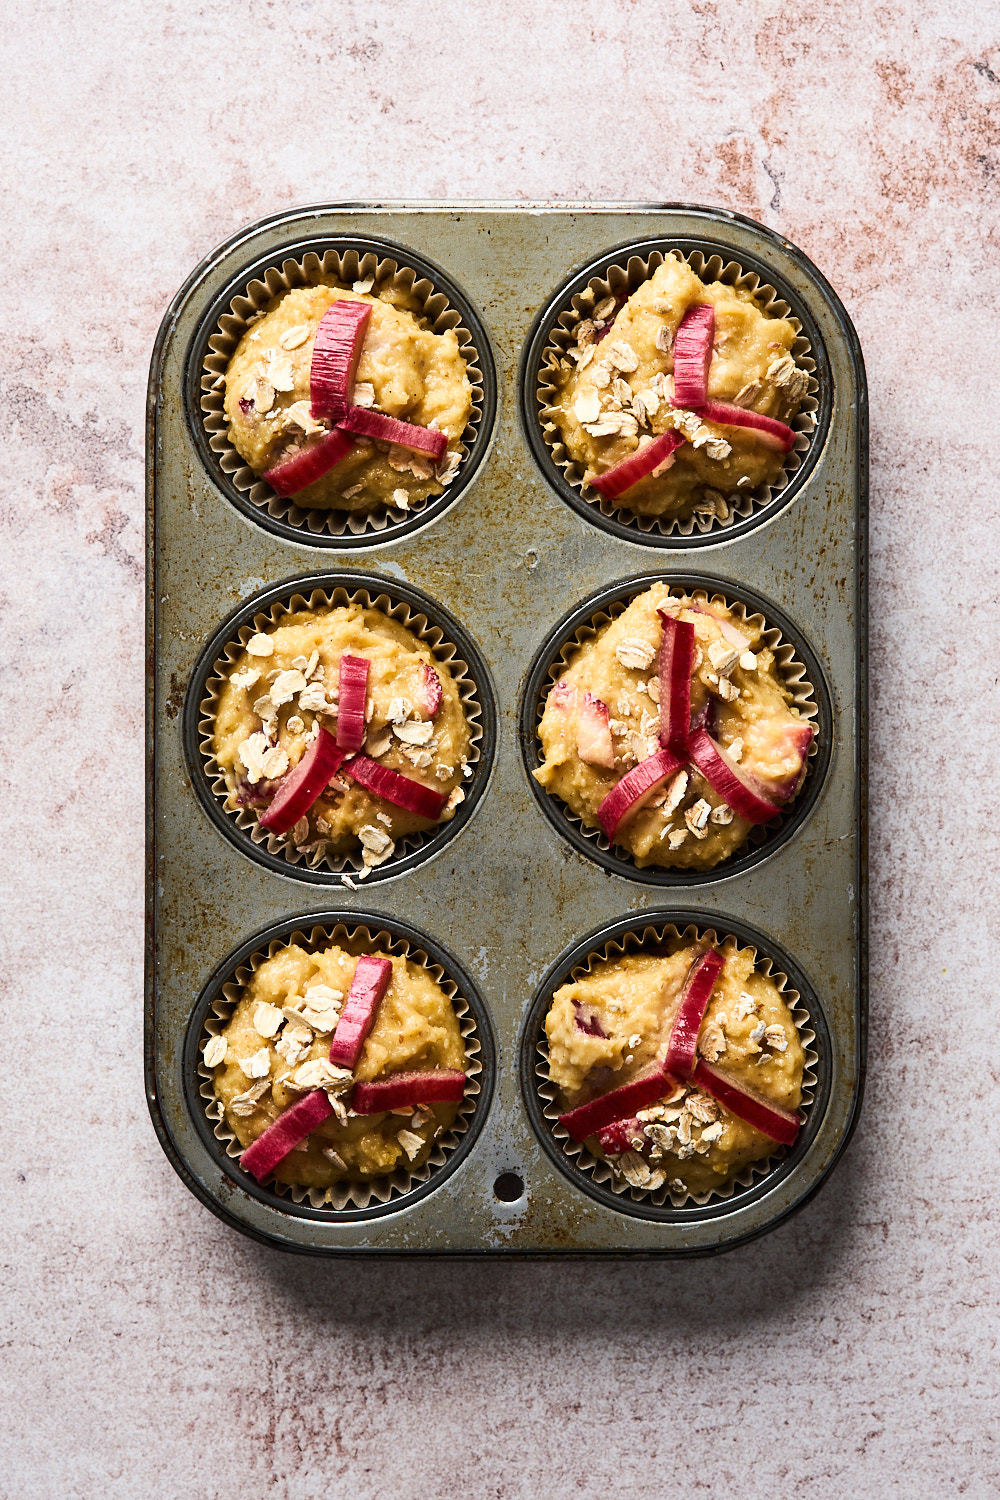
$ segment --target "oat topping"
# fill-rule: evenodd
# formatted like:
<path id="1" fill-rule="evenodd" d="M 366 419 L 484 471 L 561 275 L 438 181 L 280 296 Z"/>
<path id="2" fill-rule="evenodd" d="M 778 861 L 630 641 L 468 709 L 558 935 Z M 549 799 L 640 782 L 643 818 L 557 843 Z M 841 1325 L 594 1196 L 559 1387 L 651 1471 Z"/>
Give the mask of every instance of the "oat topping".
<path id="1" fill-rule="evenodd" d="M 748 992 L 744 991 L 739 994 L 737 1005 L 737 1019 L 743 1019 L 753 1014 L 756 1014 L 758 1010 L 758 1003 Z"/>
<path id="2" fill-rule="evenodd" d="M 270 1079 L 266 1078 L 254 1083 L 251 1087 L 231 1100 L 229 1107 L 233 1114 L 243 1117 L 248 1117 L 256 1111 L 259 1102 L 263 1095 L 270 1087 Z"/>
<path id="3" fill-rule="evenodd" d="M 619 643 L 616 648 L 616 655 L 620 663 L 628 669 L 645 670 L 650 666 L 656 654 L 656 648 L 647 641 L 639 638 L 630 638 Z M 625 712 L 631 712 L 630 708 Z"/>
<path id="4" fill-rule="evenodd" d="M 703 1027 L 697 1043 L 697 1051 L 709 1062 L 714 1062 L 727 1051 L 727 1043 L 723 1027 L 716 1021 L 708 1021 Z"/>
<path id="5" fill-rule="evenodd" d="M 694 805 L 685 811 L 684 818 L 688 829 L 696 838 L 701 839 L 707 837 L 707 830 L 706 826 L 711 812 L 711 804 L 704 799 L 699 799 Z"/>
<path id="6" fill-rule="evenodd" d="M 245 648 L 249 655 L 262 658 L 269 657 L 274 653 L 274 644 L 272 639 L 264 633 L 256 633 L 250 638 Z"/>
<path id="7" fill-rule="evenodd" d="M 354 1081 L 352 1071 L 334 1066 L 324 1058 L 310 1060 L 302 1064 L 290 1075 L 281 1080 L 286 1087 L 302 1092 L 323 1088 L 329 1092 L 342 1093 L 352 1086 Z"/>
<path id="8" fill-rule="evenodd" d="M 784 1027 L 777 1023 L 765 1027 L 764 1038 L 768 1046 L 773 1050 L 783 1052 L 787 1050 L 788 1042 Z"/>
<path id="9" fill-rule="evenodd" d="M 281 1026 L 283 1018 L 281 1011 L 271 1004 L 266 1002 L 259 1002 L 254 1009 L 253 1020 L 253 1027 L 261 1037 L 266 1038 L 274 1037 Z"/>
<path id="10" fill-rule="evenodd" d="M 253 784 L 262 779 L 274 779 L 284 774 L 288 767 L 288 756 L 282 748 L 271 746 L 266 736 L 260 731 L 248 737 L 239 747 L 239 757 L 247 771 L 249 782 Z"/>
<path id="11" fill-rule="evenodd" d="M 422 1137 L 412 1131 L 404 1128 L 397 1132 L 396 1138 L 404 1150 L 409 1160 L 413 1162 L 419 1154 L 424 1144 Z"/>
<path id="12" fill-rule="evenodd" d="M 746 671 L 755 671 L 758 663 L 757 656 L 754 652 L 747 650 L 739 657 L 739 664 L 742 669 Z"/>
<path id="13" fill-rule="evenodd" d="M 235 688 L 243 690 L 254 686 L 260 679 L 261 673 L 258 669 L 250 667 L 231 673 L 230 681 Z"/>
<path id="14" fill-rule="evenodd" d="M 719 825 L 727 825 L 731 823 L 734 815 L 733 810 L 728 804 L 724 803 L 713 809 L 710 815 L 710 821 Z"/>
<path id="15" fill-rule="evenodd" d="M 210 1037 L 203 1050 L 203 1057 L 205 1065 L 210 1068 L 217 1067 L 226 1060 L 228 1045 L 225 1037 L 220 1034 Z"/>

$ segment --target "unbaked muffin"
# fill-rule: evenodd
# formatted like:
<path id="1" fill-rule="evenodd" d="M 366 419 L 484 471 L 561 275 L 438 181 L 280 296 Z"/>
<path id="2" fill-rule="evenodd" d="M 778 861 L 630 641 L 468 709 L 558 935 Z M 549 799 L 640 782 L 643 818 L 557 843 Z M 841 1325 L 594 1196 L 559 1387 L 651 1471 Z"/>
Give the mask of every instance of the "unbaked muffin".
<path id="1" fill-rule="evenodd" d="M 300 609 L 253 634 L 226 672 L 215 707 L 212 753 L 228 787 L 227 809 L 250 808 L 266 821 L 268 809 L 322 732 L 336 739 L 339 730 L 342 657 L 367 670 L 360 755 L 345 754 L 328 784 L 283 836 L 314 861 L 361 852 L 362 874 L 393 857 L 397 840 L 450 820 L 463 797 L 462 780 L 469 771 L 470 731 L 456 677 L 415 632 L 376 608 L 353 601 L 345 605 Z M 371 764 L 390 772 L 389 798 L 372 790 Z M 370 774 L 360 781 L 362 762 Z M 396 786 L 405 794 L 394 801 Z"/>
<path id="2" fill-rule="evenodd" d="M 364 512 L 385 504 L 405 512 L 414 501 L 441 494 L 459 468 L 459 443 L 472 411 L 472 388 L 455 330 L 433 333 L 415 296 L 391 284 L 377 288 L 369 277 L 352 288 L 329 277 L 323 284 L 292 289 L 279 296 L 242 337 L 226 369 L 224 406 L 230 442 L 256 474 L 267 477 L 278 466 L 314 448 L 329 435 L 334 419 L 313 416 L 311 397 L 311 369 L 316 333 L 327 311 L 340 299 L 368 305 L 371 310 L 351 397 L 354 405 L 445 434 L 448 448 L 438 461 L 405 447 L 360 436 L 332 468 L 305 488 L 290 491 L 299 507 Z"/>
<path id="3" fill-rule="evenodd" d="M 728 1081 L 744 1098 L 729 1097 L 738 1109 L 761 1120 L 773 1109 L 777 1132 L 788 1140 L 798 1129 L 796 1112 L 801 1104 L 805 1055 L 792 1013 L 775 981 L 758 967 L 755 951 L 728 939 L 716 949 L 703 942 L 680 942 L 669 956 L 635 953 L 595 962 L 588 974 L 557 989 L 544 1023 L 548 1045 L 550 1081 L 558 1088 L 567 1130 L 632 1186 L 654 1191 L 668 1184 L 672 1192 L 702 1194 L 719 1188 L 748 1165 L 776 1152 L 778 1141 L 719 1101 Z M 697 1028 L 696 1076 L 669 1077 L 664 1069 L 672 1032 L 694 967 L 706 953 L 717 954 L 710 995 Z M 631 1085 L 639 1102 L 631 1107 L 604 1107 L 614 1120 L 581 1137 L 590 1122 L 580 1109 Z"/>
<path id="4" fill-rule="evenodd" d="M 658 582 L 570 654 L 570 663 L 549 691 L 538 731 L 544 761 L 532 774 L 548 793 L 560 798 L 586 828 L 604 827 L 611 843 L 630 853 L 638 867 L 657 866 L 707 871 L 744 847 L 754 826 L 786 812 L 801 786 L 814 731 L 783 679 L 759 618 L 756 624 L 721 601 L 671 596 L 668 584 Z M 665 753 L 659 662 L 668 621 L 676 621 L 694 637 L 689 692 L 690 720 L 686 743 L 663 760 L 661 784 L 617 824 L 607 822 L 608 799 L 620 784 Z M 696 748 L 706 737 L 725 760 L 730 790 Z"/>
<path id="5" fill-rule="evenodd" d="M 614 504 L 639 515 L 686 518 L 696 511 L 714 508 L 722 520 L 730 513 L 725 498 L 778 481 L 795 435 L 788 430 L 808 390 L 809 375 L 795 360 L 796 325 L 789 319 L 768 316 L 750 290 L 718 281 L 703 282 L 687 263 L 672 254 L 616 311 L 611 299 L 599 310 L 614 322 L 597 327 L 591 317 L 579 322 L 576 345 L 569 350 L 570 369 L 548 370 L 559 391 L 545 411 L 558 430 L 570 458 L 584 471 L 584 482 L 600 490 L 604 476 L 663 434 L 673 432 L 686 439 L 654 471 L 614 497 Z M 738 425 L 699 414 L 699 404 L 674 399 L 674 343 L 685 316 L 699 308 L 711 309 L 715 317 L 705 399 L 770 419 L 768 433 Z M 768 446 L 785 429 L 784 445 Z"/>
<path id="6" fill-rule="evenodd" d="M 452 1078 L 465 1072 L 465 1046 L 452 1000 L 425 968 L 412 960 L 376 951 L 358 958 L 336 944 L 311 952 L 294 942 L 262 962 L 246 986 L 229 1021 L 203 1045 L 203 1061 L 212 1074 L 214 1093 L 225 1109 L 225 1122 L 246 1149 L 290 1110 L 318 1099 L 324 1118 L 270 1170 L 279 1183 L 322 1189 L 347 1181 L 357 1182 L 423 1166 L 437 1139 L 453 1126 L 459 1107 L 457 1101 L 412 1104 L 360 1114 L 351 1107 L 357 1086 L 416 1075 Z M 330 1055 L 359 964 L 392 967 L 356 1064 L 350 1069 L 331 1062 Z"/>

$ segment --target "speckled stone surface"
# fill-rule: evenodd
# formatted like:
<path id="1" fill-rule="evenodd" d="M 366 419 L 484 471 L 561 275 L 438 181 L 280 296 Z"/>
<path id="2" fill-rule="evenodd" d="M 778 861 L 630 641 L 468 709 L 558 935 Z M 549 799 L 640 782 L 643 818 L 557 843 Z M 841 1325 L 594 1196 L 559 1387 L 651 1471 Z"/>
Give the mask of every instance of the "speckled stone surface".
<path id="1" fill-rule="evenodd" d="M 987 770 L 996 764 L 999 522 L 994 463 L 1000 159 L 1000 22 L 988 6 L 892 0 L 864 13 L 832 3 L 586 0 L 572 7 L 431 0 L 417 11 L 372 1 L 33 5 L 11 0 L 0 39 L 6 75 L 0 457 L 3 784 L 9 849 L 3 862 L 2 1327 L 5 1420 L 0 1431 L 0 1495 L 23 1500 L 350 1495 L 352 1500 L 623 1496 L 994 1497 L 1000 1489 L 995 1443 L 997 1043 L 984 1013 L 995 1007 L 998 843 Z M 844 298 L 866 349 L 872 408 L 872 1032 L 867 1108 L 856 1138 L 825 1192 L 764 1242 L 710 1263 L 337 1266 L 291 1259 L 238 1238 L 191 1199 L 163 1157 L 146 1116 L 141 1073 L 143 409 L 149 351 L 168 298 L 200 257 L 243 222 L 299 201 L 391 198 L 688 199 L 738 208 L 786 234 L 812 256 Z"/>

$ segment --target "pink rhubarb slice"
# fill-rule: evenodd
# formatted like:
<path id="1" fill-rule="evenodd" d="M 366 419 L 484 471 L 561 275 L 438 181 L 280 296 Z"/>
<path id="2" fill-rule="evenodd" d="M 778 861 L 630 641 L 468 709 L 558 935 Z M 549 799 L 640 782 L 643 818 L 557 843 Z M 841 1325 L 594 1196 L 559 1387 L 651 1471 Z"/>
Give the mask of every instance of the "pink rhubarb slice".
<path id="1" fill-rule="evenodd" d="M 435 669 L 427 663 L 421 661 L 420 666 L 418 686 L 414 694 L 416 706 L 430 719 L 434 719 L 440 710 L 443 694 L 442 684 L 439 676 Z"/>
<path id="2" fill-rule="evenodd" d="M 731 1113 L 779 1143 L 789 1146 L 794 1143 L 802 1123 L 799 1115 L 770 1102 L 700 1058 L 690 1078 L 695 1084 L 718 1100 Z"/>
<path id="3" fill-rule="evenodd" d="M 278 495 L 286 498 L 304 489 L 321 478 L 340 462 L 354 447 L 353 440 L 345 433 L 335 429 L 295 456 L 277 464 L 263 474 L 264 479 Z"/>
<path id="4" fill-rule="evenodd" d="M 695 630 L 693 624 L 678 620 L 661 609 L 658 613 L 663 627 L 663 635 L 659 653 L 660 719 L 660 743 L 680 755 L 685 755 L 691 720 L 691 683 L 695 657 Z"/>
<path id="5" fill-rule="evenodd" d="M 241 1167 L 261 1182 L 287 1154 L 333 1113 L 333 1108 L 325 1091 L 318 1089 L 306 1095 L 286 1110 L 242 1153 Z"/>
<path id="6" fill-rule="evenodd" d="M 688 309 L 677 328 L 674 345 L 673 358 L 674 404 L 679 407 L 699 407 L 707 401 L 707 380 L 712 355 L 715 324 L 715 310 L 713 304 L 699 304 Z"/>
<path id="7" fill-rule="evenodd" d="M 371 409 L 351 406 L 337 421 L 337 426 L 340 430 L 373 439 L 387 442 L 429 455 L 437 462 L 446 451 L 448 439 L 445 433 L 405 422 Z"/>
<path id="8" fill-rule="evenodd" d="M 339 419 L 352 403 L 356 372 L 371 315 L 371 304 L 343 299 L 334 303 L 323 316 L 316 333 L 310 371 L 310 391 L 313 417 Z"/>
<path id="9" fill-rule="evenodd" d="M 715 401 L 706 401 L 702 403 L 690 403 L 703 421 L 752 429 L 759 440 L 768 446 L 782 452 L 790 451 L 796 440 L 796 433 L 784 423 L 751 410 Z"/>
<path id="10" fill-rule="evenodd" d="M 629 1150 L 641 1152 L 649 1143 L 644 1134 L 642 1121 L 633 1116 L 608 1125 L 597 1132 L 597 1140 L 603 1152 L 609 1156 L 620 1155 Z"/>
<path id="11" fill-rule="evenodd" d="M 394 805 L 431 821 L 439 820 L 447 800 L 447 796 L 379 764 L 363 754 L 357 754 L 345 765 L 346 774 L 369 791 Z"/>
<path id="12" fill-rule="evenodd" d="M 689 970 L 682 992 L 678 1011 L 670 1035 L 666 1063 L 668 1070 L 680 1080 L 685 1080 L 696 1064 L 698 1036 L 713 989 L 724 964 L 723 956 L 711 948 L 696 959 Z"/>
<path id="13" fill-rule="evenodd" d="M 754 824 L 766 823 L 782 811 L 780 805 L 768 800 L 759 784 L 736 765 L 724 749 L 703 729 L 698 729 L 691 736 L 688 747 L 689 758 L 712 787 L 734 811 L 737 815 Z"/>
<path id="14" fill-rule="evenodd" d="M 370 663 L 368 659 L 344 653 L 339 662 L 338 698 L 337 745 L 346 752 L 359 751 L 365 738 L 366 722 L 366 697 Z"/>
<path id="15" fill-rule="evenodd" d="M 668 1077 L 665 1062 L 656 1062 L 625 1084 L 561 1115 L 558 1119 L 574 1140 L 581 1141 L 613 1123 L 634 1115 L 638 1109 L 654 1102 L 672 1087 L 672 1080 Z"/>
<path id="16" fill-rule="evenodd" d="M 411 1105 L 460 1102 L 465 1094 L 466 1074 L 455 1070 L 428 1070 L 403 1072 L 369 1082 L 360 1082 L 355 1085 L 351 1099 L 351 1106 L 358 1115 L 366 1115 Z"/>
<path id="17" fill-rule="evenodd" d="M 259 818 L 259 825 L 274 834 L 283 834 L 290 829 L 308 812 L 342 764 L 346 755 L 337 745 L 332 735 L 325 729 L 320 727 L 316 738 L 294 769 L 285 776 L 267 810 Z"/>
<path id="18" fill-rule="evenodd" d="M 711 617 L 716 620 L 723 635 L 730 644 L 742 653 L 750 648 L 750 638 L 744 635 L 725 618 L 710 608 L 694 602 L 690 607 L 695 612 Z"/>
<path id="19" fill-rule="evenodd" d="M 598 819 L 609 841 L 613 842 L 617 833 L 627 820 L 634 816 L 660 789 L 671 776 L 685 764 L 685 759 L 669 749 L 663 749 L 641 762 L 626 774 L 607 795 L 598 809 Z"/>
<path id="20" fill-rule="evenodd" d="M 764 736 L 771 753 L 791 766 L 784 776 L 768 783 L 768 789 L 773 796 L 785 802 L 789 801 L 799 790 L 806 774 L 808 753 L 815 733 L 814 727 L 809 723 L 785 724 Z"/>
<path id="21" fill-rule="evenodd" d="M 686 441 L 681 433 L 671 429 L 648 442 L 627 459 L 590 480 L 591 486 L 608 499 L 616 498 L 630 489 L 642 479 L 656 471 L 664 472 L 673 462 L 675 451 Z"/>
<path id="22" fill-rule="evenodd" d="M 576 1028 L 586 1034 L 605 1039 L 606 1036 L 599 1019 L 592 1009 L 575 999 L 573 1003 L 576 1012 L 575 1021 Z"/>
<path id="23" fill-rule="evenodd" d="M 588 692 L 584 692 L 577 717 L 577 746 L 579 758 L 586 763 L 610 769 L 614 768 L 615 760 L 608 709 L 603 701 Z"/>
<path id="24" fill-rule="evenodd" d="M 378 1009 L 391 981 L 393 964 L 387 959 L 364 954 L 358 960 L 348 995 L 332 1037 L 329 1055 L 330 1063 L 352 1071 L 356 1065 L 365 1041 L 374 1023 Z"/>

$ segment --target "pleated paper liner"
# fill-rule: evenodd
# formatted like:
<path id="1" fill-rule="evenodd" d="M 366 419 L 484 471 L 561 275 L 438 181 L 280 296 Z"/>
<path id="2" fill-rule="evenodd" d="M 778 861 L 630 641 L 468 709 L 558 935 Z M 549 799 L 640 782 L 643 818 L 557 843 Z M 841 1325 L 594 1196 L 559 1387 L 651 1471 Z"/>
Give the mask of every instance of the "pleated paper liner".
<path id="1" fill-rule="evenodd" d="M 474 778 L 458 783 L 469 795 L 479 768 L 486 773 L 489 767 L 482 763 L 484 735 L 484 709 L 480 689 L 470 667 L 443 627 L 385 588 L 359 589 L 317 587 L 306 593 L 300 586 L 240 626 L 217 660 L 207 680 L 199 708 L 198 735 L 203 774 L 212 792 L 225 811 L 229 834 L 238 844 L 246 840 L 287 864 L 292 875 L 297 867 L 354 877 L 364 869 L 361 848 L 342 855 L 329 849 L 303 853 L 288 836 L 272 834 L 259 825 L 260 809 L 235 806 L 222 771 L 214 757 L 213 741 L 218 700 L 228 677 L 251 635 L 280 624 L 284 616 L 302 610 L 322 611 L 355 603 L 366 609 L 376 609 L 408 628 L 429 647 L 435 660 L 447 669 L 457 685 L 470 735 L 468 763 Z M 450 824 L 438 823 L 428 830 L 399 837 L 392 857 L 374 868 L 383 879 L 405 856 L 419 851 Z"/>
<path id="2" fill-rule="evenodd" d="M 535 1082 L 544 1121 L 565 1162 L 576 1172 L 619 1197 L 624 1212 L 630 1202 L 677 1208 L 693 1204 L 699 1207 L 730 1200 L 738 1188 L 748 1189 L 775 1170 L 789 1150 L 777 1144 L 767 1157 L 751 1163 L 711 1191 L 699 1194 L 673 1189 L 670 1181 L 655 1190 L 633 1187 L 602 1158 L 593 1156 L 584 1143 L 575 1142 L 557 1118 L 567 1107 L 559 1102 L 559 1088 L 550 1081 L 547 1038 L 541 1023 L 535 1047 Z M 671 954 L 698 941 L 720 947 L 728 941 L 743 949 L 752 945 L 691 923 L 682 930 L 669 923 L 659 927 L 649 926 L 631 931 L 594 949 L 562 982 L 572 982 L 588 974 L 595 963 L 655 949 L 667 949 Z M 772 979 L 788 1006 L 805 1053 L 800 1113 L 806 1120 L 817 1089 L 819 1053 L 812 1045 L 817 1039 L 801 995 L 768 957 L 755 950 L 755 972 Z"/>
<path id="3" fill-rule="evenodd" d="M 252 954 L 222 986 L 221 996 L 212 1003 L 197 1044 L 197 1092 L 213 1135 L 221 1143 L 235 1173 L 244 1148 L 227 1123 L 223 1105 L 214 1092 L 213 1071 L 204 1065 L 203 1050 L 209 1038 L 219 1034 L 229 1021 L 259 965 L 295 942 L 311 952 L 336 944 L 355 956 L 376 951 L 402 957 L 423 967 L 452 1001 L 465 1044 L 466 1090 L 454 1123 L 434 1144 L 428 1160 L 415 1171 L 398 1167 L 390 1174 L 357 1182 L 344 1181 L 329 1188 L 304 1187 L 265 1179 L 264 1188 L 299 1205 L 336 1212 L 388 1204 L 430 1181 L 445 1165 L 473 1124 L 482 1089 L 482 1046 L 473 1010 L 454 979 L 420 947 L 383 929 L 342 923 L 308 928 L 304 927 Z"/>
<path id="4" fill-rule="evenodd" d="M 762 613 L 750 613 L 742 599 L 696 587 L 687 593 L 680 585 L 670 585 L 671 598 L 691 597 L 697 603 L 727 607 L 736 616 L 736 629 L 743 625 L 763 632 L 763 644 L 774 653 L 778 677 L 791 694 L 793 703 L 803 719 L 813 724 L 815 732 L 809 749 L 806 778 L 787 810 L 764 825 L 753 825 L 743 846 L 708 870 L 693 871 L 681 866 L 648 865 L 640 868 L 630 853 L 620 845 L 612 846 L 600 826 L 591 828 L 559 797 L 545 790 L 546 807 L 557 807 L 565 821 L 596 850 L 609 855 L 639 879 L 661 870 L 680 870 L 708 881 L 725 874 L 730 863 L 748 850 L 761 850 L 781 833 L 803 798 L 819 748 L 819 709 L 815 688 L 792 643 L 784 639 L 781 630 L 769 625 Z M 537 732 L 550 689 L 571 664 L 577 650 L 594 639 L 652 585 L 653 580 L 647 580 L 625 597 L 602 605 L 559 646 L 552 657 L 535 706 L 535 756 L 529 772 L 542 762 Z"/>
<path id="5" fill-rule="evenodd" d="M 816 425 L 819 386 L 811 346 L 789 306 L 775 288 L 733 260 L 725 261 L 717 253 L 708 258 L 700 251 L 685 252 L 675 248 L 666 253 L 686 262 L 705 283 L 718 282 L 750 291 L 757 306 L 770 317 L 789 318 L 798 332 L 791 351 L 797 365 L 809 373 L 809 387 L 791 426 L 797 437 L 793 448 L 786 457 L 781 475 L 773 483 L 727 494 L 706 487 L 703 499 L 689 517 L 641 515 L 628 509 L 627 497 L 609 500 L 584 481 L 584 470 L 568 453 L 557 425 L 555 405 L 560 395 L 561 362 L 576 342 L 576 329 L 606 298 L 628 299 L 668 257 L 657 249 L 644 258 L 633 254 L 624 265 L 612 265 L 603 276 L 593 276 L 584 290 L 576 294 L 557 318 L 540 361 L 536 391 L 537 414 L 543 438 L 554 463 L 571 486 L 602 515 L 646 533 L 655 532 L 665 536 L 723 531 L 737 520 L 746 520 L 784 489 L 805 460 Z"/>
<path id="6" fill-rule="evenodd" d="M 217 329 L 209 337 L 202 369 L 200 406 L 210 448 L 221 474 L 260 511 L 303 532 L 303 541 L 311 536 L 358 537 L 371 532 L 373 541 L 391 540 L 395 529 L 435 504 L 440 497 L 413 498 L 407 511 L 384 503 L 367 512 L 299 507 L 292 498 L 279 497 L 261 476 L 255 474 L 229 440 L 224 406 L 226 369 L 244 333 L 281 295 L 299 286 L 326 284 L 350 290 L 356 281 L 374 278 L 371 295 L 392 287 L 418 299 L 421 305 L 419 320 L 435 334 L 454 328 L 472 389 L 472 411 L 458 450 L 462 461 L 445 490 L 458 488 L 474 449 L 489 440 L 482 430 L 485 403 L 483 363 L 488 359 L 463 321 L 462 314 L 432 282 L 404 261 L 351 250 L 343 253 L 330 248 L 322 256 L 311 250 L 299 260 L 288 258 L 251 281 L 219 318 Z"/>

